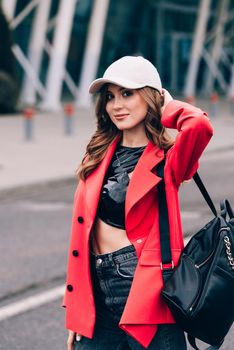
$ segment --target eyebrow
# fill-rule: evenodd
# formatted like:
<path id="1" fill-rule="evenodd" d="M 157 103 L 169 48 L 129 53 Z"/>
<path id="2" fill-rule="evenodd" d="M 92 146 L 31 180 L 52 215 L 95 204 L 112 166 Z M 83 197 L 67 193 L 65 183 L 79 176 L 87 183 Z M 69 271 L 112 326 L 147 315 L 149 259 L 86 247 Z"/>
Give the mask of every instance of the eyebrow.
<path id="1" fill-rule="evenodd" d="M 119 87 L 118 90 L 119 91 L 125 90 L 128 88 L 123 87 Z M 114 93 L 112 91 L 107 89 L 107 91 L 105 92 Z"/>

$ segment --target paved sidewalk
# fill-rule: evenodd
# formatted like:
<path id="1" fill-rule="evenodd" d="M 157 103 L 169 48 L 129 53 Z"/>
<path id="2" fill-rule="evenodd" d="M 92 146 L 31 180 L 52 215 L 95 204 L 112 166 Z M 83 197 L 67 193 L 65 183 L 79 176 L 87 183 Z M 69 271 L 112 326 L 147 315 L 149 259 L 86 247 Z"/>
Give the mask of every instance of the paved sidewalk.
<path id="1" fill-rule="evenodd" d="M 34 136 L 32 140 L 26 140 L 24 134 L 24 119 L 22 115 L 0 117 L 0 191 L 22 186 L 55 180 L 74 177 L 75 170 L 80 161 L 85 150 L 85 147 L 91 135 L 95 129 L 95 120 L 91 111 L 81 110 L 77 110 L 73 118 L 73 134 L 69 136 L 65 134 L 65 119 L 63 113 L 39 113 L 35 115 L 33 128 Z"/>
<path id="2" fill-rule="evenodd" d="M 73 135 L 69 136 L 65 135 L 64 118 L 63 113 L 39 113 L 35 115 L 34 122 L 34 137 L 32 141 L 26 141 L 24 137 L 24 120 L 22 115 L 8 116 L 0 116 L 0 191 L 3 191 L 28 185 L 74 177 L 74 172 L 82 157 L 87 143 L 95 129 L 95 121 L 94 112 L 90 110 L 78 109 L 74 116 L 74 122 Z M 230 108 L 227 102 L 222 101 L 216 117 L 210 116 L 215 130 L 215 134 L 206 151 L 206 155 L 212 152 L 214 157 L 216 151 L 228 150 L 234 148 L 234 115 L 231 115 Z M 200 101 L 196 104 L 208 111 L 209 107 L 206 101 Z"/>

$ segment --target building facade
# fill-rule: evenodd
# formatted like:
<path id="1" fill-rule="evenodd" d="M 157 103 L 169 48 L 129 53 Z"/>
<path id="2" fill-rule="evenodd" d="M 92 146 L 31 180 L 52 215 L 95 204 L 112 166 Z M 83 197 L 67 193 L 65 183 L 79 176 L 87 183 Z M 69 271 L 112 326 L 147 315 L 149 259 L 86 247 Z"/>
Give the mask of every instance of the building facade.
<path id="1" fill-rule="evenodd" d="M 115 60 L 124 55 L 142 55 L 151 61 L 158 69 L 165 87 L 174 93 L 191 97 L 198 94 L 208 95 L 215 91 L 232 98 L 234 94 L 234 37 L 234 3 L 230 0 L 170 0 L 166 1 L 156 0 L 133 0 L 127 3 L 122 0 L 1 0 L 2 8 L 8 20 L 12 33 L 13 42 L 12 51 L 15 57 L 17 77 L 20 88 L 20 103 L 38 105 L 41 109 L 55 110 L 60 108 L 62 101 L 67 100 L 76 101 L 77 105 L 88 107 L 91 102 L 87 89 L 90 82 L 98 76 L 102 75 L 107 66 Z"/>

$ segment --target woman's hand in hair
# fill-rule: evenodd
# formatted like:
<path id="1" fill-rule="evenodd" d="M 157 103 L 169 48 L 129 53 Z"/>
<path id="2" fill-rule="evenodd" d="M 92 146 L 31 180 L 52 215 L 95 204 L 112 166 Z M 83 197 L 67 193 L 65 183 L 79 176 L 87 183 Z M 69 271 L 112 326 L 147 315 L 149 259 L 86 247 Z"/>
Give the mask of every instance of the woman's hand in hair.
<path id="1" fill-rule="evenodd" d="M 163 112 L 168 103 L 172 101 L 173 99 L 173 98 L 169 92 L 165 89 L 162 89 L 162 94 L 164 101 L 164 102 L 161 108 L 161 112 Z"/>
<path id="2" fill-rule="evenodd" d="M 82 337 L 78 334 L 70 330 L 68 332 L 67 348 L 69 350 L 73 350 L 74 341 L 77 340 L 75 341 L 80 341 Z"/>

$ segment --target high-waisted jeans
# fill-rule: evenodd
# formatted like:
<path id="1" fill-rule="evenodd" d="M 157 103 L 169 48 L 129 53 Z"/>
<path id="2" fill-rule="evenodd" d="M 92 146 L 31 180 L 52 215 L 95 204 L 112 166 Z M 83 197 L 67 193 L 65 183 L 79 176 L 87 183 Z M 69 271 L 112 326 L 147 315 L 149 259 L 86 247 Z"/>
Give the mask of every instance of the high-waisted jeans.
<path id="1" fill-rule="evenodd" d="M 133 246 L 128 246 L 112 253 L 99 255 L 91 254 L 91 270 L 94 294 L 96 310 L 96 320 L 93 339 L 84 337 L 79 341 L 75 341 L 73 350 L 143 350 L 144 347 L 118 327 L 119 322 L 129 293 L 137 262 L 137 258 L 135 250 Z M 176 324 L 163 324 L 158 326 L 158 330 L 147 349 L 150 350 L 183 350 L 187 349 L 184 333 Z M 145 287 L 150 289 L 150 286 Z"/>

